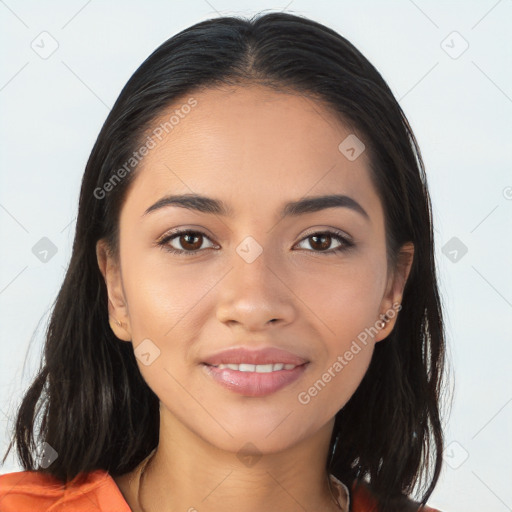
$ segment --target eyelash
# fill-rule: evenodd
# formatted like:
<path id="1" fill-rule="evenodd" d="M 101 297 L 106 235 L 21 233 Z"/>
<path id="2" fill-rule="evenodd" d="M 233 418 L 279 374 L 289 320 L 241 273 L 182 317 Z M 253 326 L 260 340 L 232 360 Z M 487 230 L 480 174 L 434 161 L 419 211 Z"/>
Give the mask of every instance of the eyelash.
<path id="1" fill-rule="evenodd" d="M 192 256 L 197 254 L 201 249 L 190 251 L 181 250 L 173 248 L 169 244 L 170 241 L 182 235 L 187 234 L 200 235 L 209 239 L 209 237 L 203 232 L 195 230 L 183 230 L 179 231 L 175 231 L 171 234 L 165 236 L 157 241 L 157 245 L 169 252 L 181 256 Z M 327 235 L 341 242 L 340 246 L 334 249 L 330 249 L 325 251 L 313 251 L 315 250 L 308 251 L 323 254 L 330 254 L 332 255 L 346 251 L 352 248 L 355 244 L 350 240 L 339 233 L 331 230 L 327 230 L 325 231 L 320 231 L 309 234 L 300 240 L 300 243 L 312 237 L 322 235 Z"/>

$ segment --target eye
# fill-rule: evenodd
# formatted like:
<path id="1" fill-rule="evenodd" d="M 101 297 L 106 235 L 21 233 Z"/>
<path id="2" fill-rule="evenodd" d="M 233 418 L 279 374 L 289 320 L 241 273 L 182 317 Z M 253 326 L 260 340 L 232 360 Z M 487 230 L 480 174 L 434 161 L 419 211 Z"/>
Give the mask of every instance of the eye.
<path id="1" fill-rule="evenodd" d="M 157 244 L 169 252 L 180 255 L 193 255 L 197 253 L 201 247 L 204 239 L 209 239 L 205 234 L 199 231 L 191 230 L 183 230 L 181 231 L 177 231 L 164 237 L 157 241 Z M 177 248 L 170 243 L 173 242 L 184 249 Z M 213 243 L 212 245 L 209 247 L 213 247 Z"/>
<path id="2" fill-rule="evenodd" d="M 319 232 L 312 233 L 302 239 L 301 243 L 311 240 L 312 242 L 308 242 L 310 246 L 316 249 L 312 252 L 318 252 L 330 254 L 341 252 L 347 250 L 355 245 L 351 240 L 337 232 L 327 230 Z M 332 245 L 332 240 L 338 241 L 339 245 L 332 249 L 328 248 Z"/>
<path id="3" fill-rule="evenodd" d="M 171 253 L 179 255 L 192 255 L 196 254 L 201 250 L 204 240 L 210 240 L 208 236 L 201 231 L 193 230 L 181 230 L 165 235 L 156 242 L 160 246 L 165 250 Z M 347 250 L 355 245 L 351 240 L 339 233 L 327 230 L 327 231 L 314 232 L 302 239 L 300 243 L 311 240 L 310 245 L 314 250 L 309 252 L 316 252 L 329 254 L 341 252 Z M 338 246 L 334 248 L 329 248 L 332 244 L 332 240 L 338 241 Z M 210 248 L 219 247 L 211 243 Z M 181 248 L 171 244 L 173 243 L 182 247 Z"/>

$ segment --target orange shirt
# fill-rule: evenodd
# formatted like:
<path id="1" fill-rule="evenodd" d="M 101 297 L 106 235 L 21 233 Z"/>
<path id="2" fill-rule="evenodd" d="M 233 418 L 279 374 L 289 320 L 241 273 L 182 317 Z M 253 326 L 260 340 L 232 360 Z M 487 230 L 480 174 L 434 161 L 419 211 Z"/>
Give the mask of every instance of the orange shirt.
<path id="1" fill-rule="evenodd" d="M 0 476 L 0 512 L 132 512 L 115 482 L 108 472 L 101 470 L 96 470 L 86 474 L 86 479 L 82 484 L 77 484 L 74 479 L 64 486 L 56 479 L 50 475 L 35 471 L 23 471 L 8 473 Z M 356 480 L 353 481 L 350 494 L 350 512 L 378 512 L 373 498 L 368 488 L 361 486 L 355 487 Z M 441 512 L 437 510 L 426 507 L 422 512 Z"/>

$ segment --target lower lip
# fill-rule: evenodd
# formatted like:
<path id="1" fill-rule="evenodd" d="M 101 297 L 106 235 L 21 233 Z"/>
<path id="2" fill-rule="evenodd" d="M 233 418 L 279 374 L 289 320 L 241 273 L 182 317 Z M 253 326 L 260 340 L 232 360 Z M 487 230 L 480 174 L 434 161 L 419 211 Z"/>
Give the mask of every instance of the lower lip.
<path id="1" fill-rule="evenodd" d="M 214 380 L 231 391 L 247 396 L 256 397 L 261 397 L 274 393 L 295 381 L 302 375 L 309 363 L 305 363 L 290 370 L 283 370 L 265 373 L 251 372 L 243 372 L 226 368 L 220 369 L 214 366 L 203 364 L 206 371 Z"/>

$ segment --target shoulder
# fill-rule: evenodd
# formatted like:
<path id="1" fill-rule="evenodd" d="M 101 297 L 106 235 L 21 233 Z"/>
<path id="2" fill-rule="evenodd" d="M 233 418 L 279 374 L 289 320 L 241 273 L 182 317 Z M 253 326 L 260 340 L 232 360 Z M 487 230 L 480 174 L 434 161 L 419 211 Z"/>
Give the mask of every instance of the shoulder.
<path id="1" fill-rule="evenodd" d="M 96 470 L 88 473 L 82 473 L 66 484 L 46 473 L 35 471 L 20 471 L 0 475 L 0 511 L 5 512 L 107 512 L 132 512 L 109 473 L 103 470 Z"/>
<path id="2" fill-rule="evenodd" d="M 355 479 L 351 485 L 351 503 L 350 512 L 378 512 L 377 502 L 369 484 L 364 481 Z M 439 510 L 426 506 L 420 510 L 420 503 L 414 501 L 404 496 L 402 499 L 395 504 L 397 512 L 442 512 Z"/>

